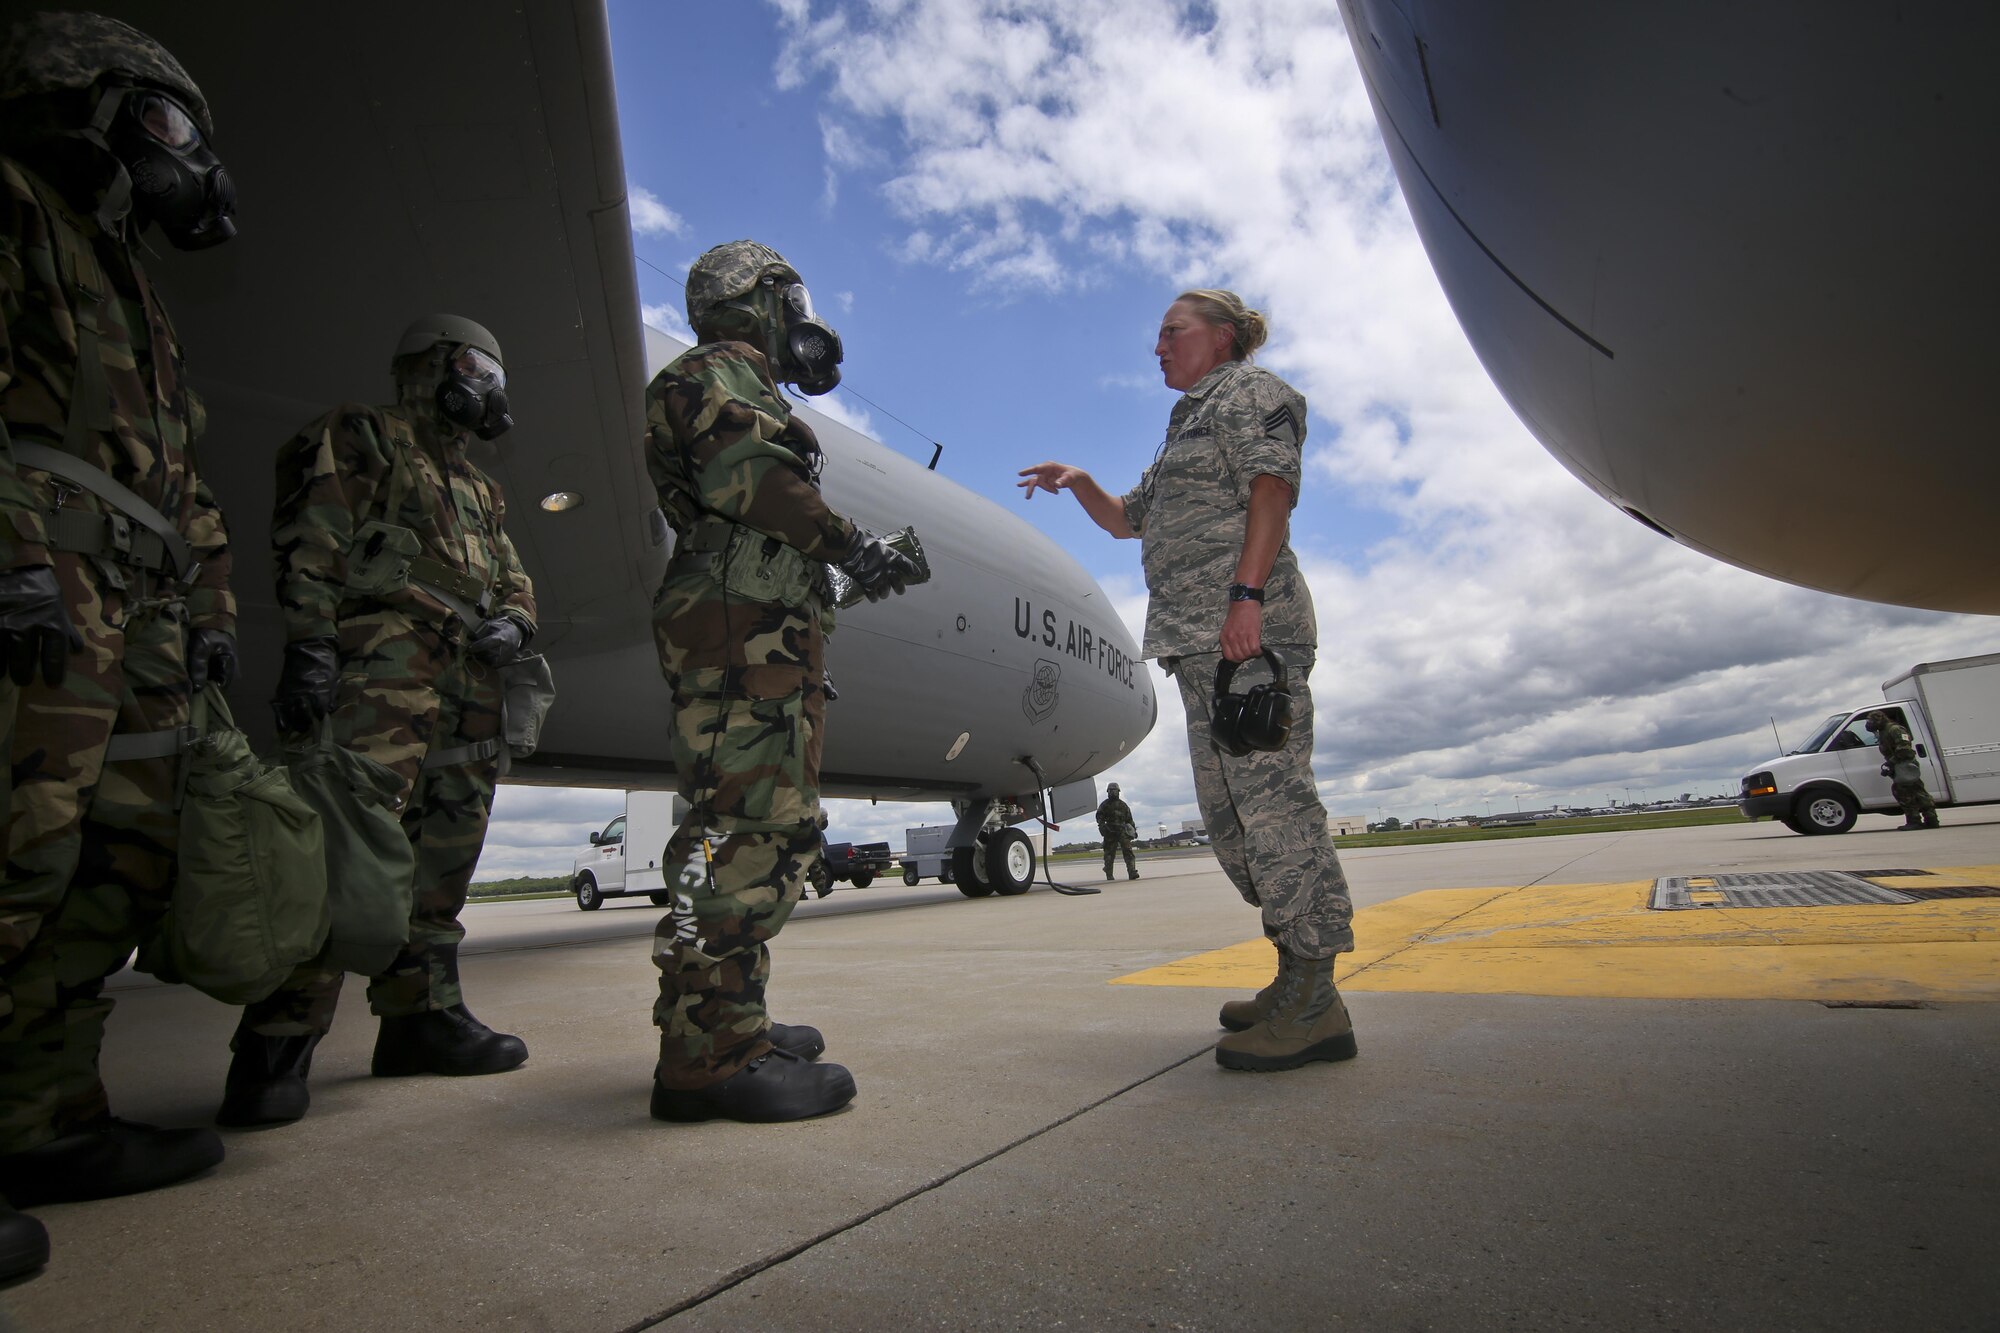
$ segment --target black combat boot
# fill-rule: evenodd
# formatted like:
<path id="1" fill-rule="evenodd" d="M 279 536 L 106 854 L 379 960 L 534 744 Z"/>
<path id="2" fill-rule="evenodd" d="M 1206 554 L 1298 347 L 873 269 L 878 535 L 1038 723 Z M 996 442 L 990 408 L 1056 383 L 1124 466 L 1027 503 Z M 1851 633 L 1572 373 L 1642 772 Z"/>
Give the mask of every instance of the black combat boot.
<path id="1" fill-rule="evenodd" d="M 293 1123 L 303 1117 L 309 1106 L 308 1078 L 312 1055 L 323 1034 L 266 1036 L 239 1028 L 233 1043 L 235 1053 L 226 1076 L 224 1097 L 215 1117 L 217 1125 L 230 1128 L 253 1128 Z"/>
<path id="2" fill-rule="evenodd" d="M 10 1285 L 37 1273 L 46 1265 L 50 1251 L 46 1230 L 38 1220 L 16 1211 L 0 1201 L 0 1286 Z"/>
<path id="3" fill-rule="evenodd" d="M 719 1117 L 754 1124 L 791 1121 L 828 1114 L 846 1105 L 857 1093 L 851 1073 L 841 1065 L 811 1063 L 776 1047 L 731 1076 L 707 1087 L 688 1090 L 668 1089 L 654 1081 L 650 1109 L 653 1118 L 674 1122 L 699 1122 Z"/>
<path id="4" fill-rule="evenodd" d="M 167 1129 L 106 1116 L 88 1127 L 28 1150 L 0 1156 L 0 1193 L 16 1207 L 107 1198 L 143 1192 L 181 1181 L 210 1169 L 225 1155 L 220 1137 L 206 1128 Z"/>
<path id="5" fill-rule="evenodd" d="M 1908 816 L 1903 824 L 1896 826 L 1895 831 L 1906 831 L 1922 829 L 1925 825 L 1918 817 Z"/>
<path id="6" fill-rule="evenodd" d="M 825 1051 L 825 1042 L 819 1029 L 805 1025 L 788 1025 L 772 1022 L 766 1035 L 773 1046 L 800 1059 L 810 1061 L 815 1060 Z"/>
<path id="7" fill-rule="evenodd" d="M 485 1075 L 509 1071 L 523 1064 L 529 1055 L 524 1042 L 515 1036 L 495 1032 L 475 1018 L 462 1003 L 446 1009 L 382 1018 L 370 1068 L 375 1076 L 390 1077 L 429 1073 L 457 1076 Z"/>
<path id="8" fill-rule="evenodd" d="M 1936 829 L 1942 826 L 1935 810 L 1925 812 L 1923 819 L 1923 827 L 1927 829 Z"/>

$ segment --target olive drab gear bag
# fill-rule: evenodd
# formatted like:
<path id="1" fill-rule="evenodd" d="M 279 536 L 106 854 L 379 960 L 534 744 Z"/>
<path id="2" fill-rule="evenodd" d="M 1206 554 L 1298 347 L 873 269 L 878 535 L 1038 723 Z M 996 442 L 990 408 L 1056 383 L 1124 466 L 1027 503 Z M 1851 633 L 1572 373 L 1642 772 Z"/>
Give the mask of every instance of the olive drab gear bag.
<path id="1" fill-rule="evenodd" d="M 322 721 L 313 736 L 288 738 L 282 755 L 294 789 L 320 816 L 324 842 L 324 870 L 330 919 L 323 959 L 329 967 L 371 976 L 385 971 L 408 941 L 415 875 L 415 852 L 401 824 L 403 779 L 391 768 L 336 743 L 329 723 Z"/>
<path id="2" fill-rule="evenodd" d="M 500 668 L 503 686 L 503 722 L 505 743 L 513 758 L 526 758 L 536 751 L 544 719 L 556 696 L 552 673 L 543 654 L 523 654 Z"/>
<path id="3" fill-rule="evenodd" d="M 141 947 L 135 966 L 164 980 L 186 983 L 223 1002 L 238 1005 L 260 1000 L 274 991 L 296 965 L 315 956 L 326 938 L 329 919 L 320 815 L 294 791 L 286 769 L 260 761 L 235 723 L 219 688 L 211 685 L 196 693 L 190 713 L 190 740 L 182 755 L 183 793 L 180 808 L 178 870 L 167 910 L 156 932 Z"/>

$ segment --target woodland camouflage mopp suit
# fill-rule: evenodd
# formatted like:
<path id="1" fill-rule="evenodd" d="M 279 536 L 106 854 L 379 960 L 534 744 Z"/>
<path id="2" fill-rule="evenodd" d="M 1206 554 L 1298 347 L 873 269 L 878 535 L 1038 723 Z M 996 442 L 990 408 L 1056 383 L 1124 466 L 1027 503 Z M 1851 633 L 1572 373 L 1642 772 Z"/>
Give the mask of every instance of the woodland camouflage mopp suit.
<path id="1" fill-rule="evenodd" d="M 823 394 L 839 380 L 840 340 L 815 316 L 800 277 L 776 252 L 751 240 L 710 249 L 689 270 L 688 320 L 702 342 L 660 372 L 647 391 L 647 465 L 678 542 L 653 608 L 655 637 L 674 701 L 673 755 L 689 814 L 668 844 L 661 864 L 677 875 L 674 909 L 659 923 L 653 954 L 662 976 L 654 1017 L 662 1035 L 651 1111 L 661 1119 L 791 1120 L 833 1111 L 854 1097 L 854 1081 L 842 1066 L 811 1063 L 825 1047 L 816 1029 L 770 1023 L 764 1000 L 772 940 L 795 907 L 820 844 L 818 774 L 825 703 L 823 651 L 831 624 L 825 563 L 836 562 L 874 599 L 899 591 L 916 569 L 904 556 L 828 507 L 819 492 L 820 449 L 809 427 L 792 417 L 779 382 Z"/>
<path id="2" fill-rule="evenodd" d="M 210 1130 L 161 1130 L 111 1118 L 96 1063 L 110 1003 L 102 987 L 164 912 L 177 847 L 176 774 L 193 690 L 210 681 L 226 687 L 236 670 L 226 528 L 193 459 L 202 409 L 184 385 L 181 352 L 168 317 L 135 254 L 137 230 L 150 221 L 178 248 L 201 249 L 232 236 L 233 186 L 207 144 L 213 128 L 205 99 L 172 55 L 132 27 L 94 14 L 33 14 L 0 27 L 0 563 L 0 653 L 9 668 L 0 703 L 9 759 L 4 887 L 0 887 L 0 1189 L 15 1206 L 125 1194 L 180 1180 L 221 1160 L 221 1143 Z M 48 1252 L 38 1223 L 12 1212 L 0 1216 L 0 1278 L 32 1270 Z"/>
<path id="3" fill-rule="evenodd" d="M 416 854 L 409 942 L 369 987 L 369 1006 L 382 1020 L 372 1064 L 374 1074 L 488 1074 L 515 1068 L 527 1058 L 525 1043 L 479 1024 L 463 1004 L 458 972 L 459 918 L 484 838 L 500 764 L 504 665 L 522 650 L 536 628 L 533 590 L 505 530 L 501 489 L 466 456 L 471 437 L 493 438 L 509 427 L 501 349 L 488 330 L 465 318 L 438 314 L 419 319 L 402 335 L 391 364 L 399 399 L 393 407 L 342 405 L 306 427 L 278 452 L 273 540 L 288 647 L 274 706 L 281 733 L 304 735 L 330 715 L 334 741 L 391 769 L 401 780 L 402 824 Z M 286 1123 L 306 1113 L 310 1053 L 331 1025 L 343 974 L 322 957 L 302 964 L 273 995 L 246 1008 L 232 1045 L 235 1053 L 218 1122 L 228 1127 Z"/>

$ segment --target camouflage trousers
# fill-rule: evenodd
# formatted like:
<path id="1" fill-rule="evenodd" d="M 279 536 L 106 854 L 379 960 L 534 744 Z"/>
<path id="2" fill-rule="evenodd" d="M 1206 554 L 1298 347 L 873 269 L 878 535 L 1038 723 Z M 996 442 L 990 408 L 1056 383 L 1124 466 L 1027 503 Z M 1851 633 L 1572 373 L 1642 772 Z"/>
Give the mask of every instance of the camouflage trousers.
<path id="1" fill-rule="evenodd" d="M 5 836 L 5 873 L 0 888 L 0 1153 L 22 1150 L 60 1136 L 109 1112 L 97 1062 L 106 1020 L 113 1006 L 102 989 L 164 913 L 172 881 L 178 832 L 175 757 L 106 763 L 105 750 L 113 734 L 152 732 L 186 724 L 190 699 L 184 606 L 177 600 L 146 600 L 150 576 L 133 573 L 130 593 L 113 588 L 85 558 L 60 552 L 53 560 L 69 616 L 84 638 L 84 649 L 69 656 L 62 684 L 9 687 L 4 719 L 11 782 Z"/>
<path id="2" fill-rule="evenodd" d="M 1182 656 L 1174 669 L 1186 711 L 1188 740 L 1198 801 L 1218 862 L 1245 900 L 1261 909 L 1265 936 L 1296 958 L 1323 959 L 1353 949 L 1351 898 L 1312 775 L 1313 715 L 1311 696 L 1303 681 L 1311 661 L 1292 666 L 1300 652 L 1286 653 L 1294 701 L 1294 721 L 1287 743 L 1279 750 L 1231 757 L 1215 747 L 1208 728 L 1219 652 Z M 1241 665 L 1231 686 L 1238 693 L 1272 680 L 1269 665 L 1259 658 Z"/>
<path id="3" fill-rule="evenodd" d="M 403 828 L 416 852 L 409 941 L 385 971 L 371 978 L 367 997 L 373 1014 L 390 1016 L 444 1009 L 462 1003 L 456 952 L 465 932 L 459 920 L 486 834 L 498 772 L 498 755 L 440 767 L 423 767 L 428 755 L 500 737 L 502 694 L 499 671 L 466 657 L 457 623 L 443 630 L 398 611 L 385 610 L 342 620 L 339 631 L 341 678 L 332 731 L 337 742 L 387 766 L 402 778 Z M 317 958 L 300 965 L 272 995 L 245 1008 L 239 1030 L 272 1036 L 324 1033 L 331 1028 L 344 974 Z"/>
<path id="4" fill-rule="evenodd" d="M 1892 782 L 1891 791 L 1907 821 L 1922 821 L 1936 818 L 1935 803 L 1920 778 L 1916 783 Z"/>
<path id="5" fill-rule="evenodd" d="M 789 666 L 689 670 L 675 679 L 673 757 L 689 812 L 662 855 L 675 903 L 656 928 L 653 958 L 661 973 L 654 1018 L 662 1033 L 656 1077 L 665 1087 L 690 1090 L 724 1080 L 770 1049 L 765 993 L 771 967 L 769 946 L 801 898 L 813 860 L 820 855 L 818 776 L 825 703 L 818 672 Z"/>
<path id="6" fill-rule="evenodd" d="M 1122 831 L 1104 835 L 1104 872 L 1108 879 L 1112 874 L 1117 855 L 1121 848 L 1129 876 L 1137 876 L 1135 849 L 1135 836 L 1131 833 Z"/>

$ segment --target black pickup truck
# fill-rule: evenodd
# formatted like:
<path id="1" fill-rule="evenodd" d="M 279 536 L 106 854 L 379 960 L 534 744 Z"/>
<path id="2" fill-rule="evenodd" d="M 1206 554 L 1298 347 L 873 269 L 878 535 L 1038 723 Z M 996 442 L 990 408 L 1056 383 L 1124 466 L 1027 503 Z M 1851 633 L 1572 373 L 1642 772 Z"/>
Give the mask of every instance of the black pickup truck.
<path id="1" fill-rule="evenodd" d="M 811 872 L 811 880 L 816 896 L 823 897 L 831 892 L 835 881 L 847 881 L 857 888 L 865 888 L 878 876 L 897 868 L 896 860 L 887 842 L 863 843 L 823 842 L 823 856 Z"/>

